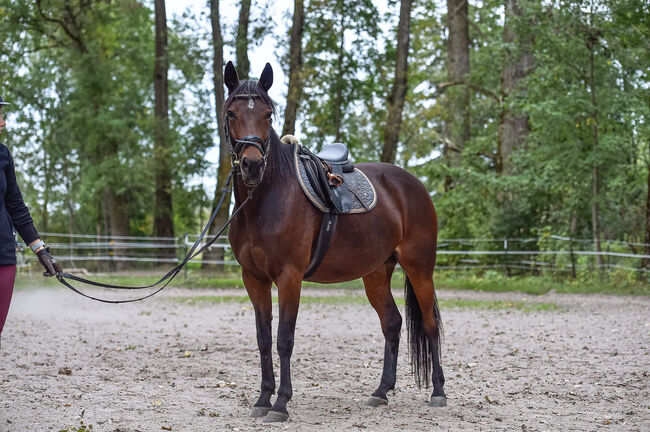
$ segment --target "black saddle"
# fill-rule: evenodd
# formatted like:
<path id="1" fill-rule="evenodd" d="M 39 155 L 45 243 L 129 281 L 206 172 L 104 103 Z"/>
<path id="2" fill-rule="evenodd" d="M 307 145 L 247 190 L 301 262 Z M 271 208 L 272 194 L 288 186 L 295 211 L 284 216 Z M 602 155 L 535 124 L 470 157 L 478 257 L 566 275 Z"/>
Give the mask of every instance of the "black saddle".
<path id="1" fill-rule="evenodd" d="M 341 143 L 333 143 L 324 149 L 316 155 L 322 160 L 327 162 L 333 166 L 340 166 L 342 171 L 348 173 L 354 171 L 354 165 L 349 160 L 349 152 L 347 146 Z"/>
<path id="2" fill-rule="evenodd" d="M 352 208 L 352 197 L 342 173 L 354 171 L 354 165 L 348 160 L 349 152 L 346 146 L 340 143 L 336 143 L 327 147 L 316 155 L 304 146 L 298 146 L 298 156 L 311 185 L 319 200 L 327 205 L 329 213 L 348 213 Z"/>
<path id="3" fill-rule="evenodd" d="M 299 144 L 297 140 L 291 136 L 283 137 L 282 141 L 295 146 L 294 156 L 296 175 L 303 191 L 314 206 L 324 213 L 319 235 L 312 253 L 309 266 L 304 276 L 305 279 L 311 276 L 316 270 L 322 261 L 328 249 L 335 230 L 338 215 L 343 214 L 363 213 L 372 210 L 376 204 L 377 200 L 375 189 L 367 177 L 349 161 L 349 151 L 344 144 L 336 143 L 329 146 L 317 154 L 312 153 L 309 149 Z"/>

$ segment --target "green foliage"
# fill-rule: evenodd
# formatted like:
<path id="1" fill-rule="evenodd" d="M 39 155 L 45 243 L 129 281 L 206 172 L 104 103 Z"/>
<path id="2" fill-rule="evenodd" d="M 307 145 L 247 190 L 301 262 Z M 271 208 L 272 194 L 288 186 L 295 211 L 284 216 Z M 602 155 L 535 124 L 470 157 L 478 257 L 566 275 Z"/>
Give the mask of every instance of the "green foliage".
<path id="1" fill-rule="evenodd" d="M 375 77 L 375 69 L 379 54 L 376 45 L 379 30 L 377 18 L 378 13 L 372 2 L 368 0 L 329 1 L 325 0 L 313 0 L 306 7 L 303 77 L 304 85 L 302 120 L 305 127 L 305 142 L 313 148 L 320 149 L 326 144 L 335 141 L 347 142 L 352 148 L 360 147 L 366 142 L 376 142 L 364 140 L 363 135 L 373 131 L 362 127 L 356 111 L 367 108 L 371 110 L 375 108 L 371 78 Z M 376 154 L 378 150 L 375 146 L 370 150 Z"/>
<path id="2" fill-rule="evenodd" d="M 469 4 L 471 73 L 465 78 L 470 89 L 470 140 L 464 145 L 460 166 L 449 168 L 441 156 L 446 140 L 447 90 L 447 26 L 445 5 L 431 0 L 415 0 L 412 8 L 408 84 L 397 161 L 425 183 L 438 209 L 440 237 L 471 238 L 544 237 L 527 247 L 542 249 L 565 247 L 548 241 L 549 233 L 588 239 L 592 234 L 592 203 L 599 202 L 602 237 L 642 242 L 646 224 L 645 205 L 650 158 L 650 49 L 650 5 L 644 0 L 518 0 L 522 14 L 508 22 L 519 41 L 531 37 L 534 66 L 519 90 L 505 95 L 501 76 L 506 60 L 521 49 L 515 42 L 504 43 L 504 1 L 488 0 Z M 130 234 L 150 235 L 152 228 L 153 5 L 139 0 L 119 0 L 72 3 L 61 0 L 0 0 L 0 89 L 14 105 L 5 109 L 10 125 L 1 135 L 15 156 L 24 194 L 41 231 L 107 232 L 106 192 L 110 189 L 125 199 Z M 399 1 L 390 1 L 381 9 L 369 0 L 312 0 L 305 7 L 303 95 L 298 115 L 303 136 L 298 137 L 315 150 L 336 139 L 349 144 L 356 161 L 377 160 L 382 146 L 386 109 L 394 68 Z M 170 89 L 170 133 L 174 222 L 176 233 L 199 232 L 213 195 L 200 185 L 203 175 L 214 175 L 203 158 L 215 134 L 213 121 L 210 38 L 207 6 L 195 15 L 188 13 L 169 20 Z M 512 156 L 513 174 L 498 174 L 499 127 L 506 111 L 528 117 L 530 132 Z M 254 5 L 250 36 L 257 44 L 272 34 L 273 6 Z M 594 196 L 593 167 L 599 167 L 599 193 Z M 222 26 L 232 35 L 235 22 L 226 17 Z M 199 277 L 196 284 L 218 285 L 222 282 L 208 282 Z M 446 177 L 454 178 L 454 188 L 445 184 Z M 581 256 L 579 265 L 591 265 Z"/>
<path id="3" fill-rule="evenodd" d="M 153 161 L 151 156 L 153 144 L 153 15 L 150 7 L 135 0 L 95 1 L 73 5 L 60 1 L 36 3 L 1 0 L 0 7 L 5 12 L 0 19 L 0 29 L 9 42 L 0 47 L 3 95 L 12 101 L 10 136 L 6 142 L 11 147 L 23 180 L 25 195 L 39 229 L 45 231 L 93 232 L 106 230 L 105 192 L 109 189 L 124 197 L 131 233 L 149 235 L 152 229 Z M 184 16 L 170 22 L 170 114 L 174 197 L 175 220 L 180 232 L 197 229 L 196 204 L 202 201 L 207 208 L 207 194 L 199 187 L 187 185 L 207 169 L 203 155 L 212 142 L 210 91 L 203 84 L 205 73 L 209 68 L 209 53 L 198 41 L 206 36 L 194 31 L 196 17 Z"/>

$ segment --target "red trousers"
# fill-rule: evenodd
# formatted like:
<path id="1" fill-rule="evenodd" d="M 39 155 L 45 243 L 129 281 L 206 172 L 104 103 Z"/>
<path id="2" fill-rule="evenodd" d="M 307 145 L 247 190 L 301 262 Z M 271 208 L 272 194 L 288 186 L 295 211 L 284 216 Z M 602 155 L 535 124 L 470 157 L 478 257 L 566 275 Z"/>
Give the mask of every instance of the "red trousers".
<path id="1" fill-rule="evenodd" d="M 9 308 L 9 307 L 13 292 L 16 273 L 16 265 L 1 265 L 0 268 L 0 335 L 5 323 Z"/>

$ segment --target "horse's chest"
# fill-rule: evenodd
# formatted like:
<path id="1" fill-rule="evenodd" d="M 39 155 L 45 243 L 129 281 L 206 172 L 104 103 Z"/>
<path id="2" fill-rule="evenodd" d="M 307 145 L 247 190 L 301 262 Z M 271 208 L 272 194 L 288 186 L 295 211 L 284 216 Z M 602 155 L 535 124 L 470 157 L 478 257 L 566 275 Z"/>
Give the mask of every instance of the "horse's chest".
<path id="1" fill-rule="evenodd" d="M 248 269 L 254 268 L 257 269 L 263 269 L 267 268 L 271 265 L 272 257 L 278 252 L 273 249 L 273 245 L 277 242 L 263 235 L 252 236 L 245 232 L 240 232 L 234 231 L 231 235 L 230 239 L 233 252 L 237 260 L 243 268 Z"/>
<path id="2" fill-rule="evenodd" d="M 235 256 L 242 267 L 247 268 L 258 268 L 256 269 L 264 268 L 268 265 L 269 259 L 269 253 L 262 247 L 254 242 L 247 241 L 239 249 L 232 248 Z"/>

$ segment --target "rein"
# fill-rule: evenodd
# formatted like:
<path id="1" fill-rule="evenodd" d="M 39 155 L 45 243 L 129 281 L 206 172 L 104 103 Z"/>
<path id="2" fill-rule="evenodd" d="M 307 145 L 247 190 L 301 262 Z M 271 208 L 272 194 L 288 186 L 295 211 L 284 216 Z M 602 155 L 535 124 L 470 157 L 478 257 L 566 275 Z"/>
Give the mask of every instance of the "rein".
<path id="1" fill-rule="evenodd" d="M 249 188 L 247 198 L 235 209 L 230 217 L 214 237 L 198 250 L 196 250 L 209 228 L 221 207 L 227 193 L 233 192 L 229 187 L 235 172 L 240 164 L 239 155 L 249 146 L 255 147 L 263 157 L 263 164 L 262 177 L 266 169 L 270 145 L 271 133 L 266 141 L 260 137 L 253 135 L 246 136 L 234 141 L 236 145 L 233 146 L 226 115 L 224 122 L 225 135 L 231 155 L 232 167 L 218 204 L 202 232 L 186 255 L 182 262 L 173 268 L 155 283 L 144 286 L 127 286 L 107 284 L 83 278 L 67 273 L 60 273 L 56 274 L 58 281 L 74 292 L 82 296 L 99 302 L 115 304 L 128 303 L 139 301 L 149 298 L 163 290 L 176 276 L 187 263 L 210 247 L 224 231 L 239 212 L 251 199 L 255 188 Z M 107 300 L 91 296 L 80 291 L 69 283 L 66 279 L 98 287 L 122 290 L 137 290 L 153 288 L 161 286 L 153 292 L 145 296 L 128 300 Z M 260 94 L 238 94 L 234 98 L 246 97 L 251 98 L 260 98 Z"/>
<path id="2" fill-rule="evenodd" d="M 214 236 L 214 237 L 198 250 L 196 250 L 198 246 L 208 230 L 222 205 L 226 195 L 233 190 L 229 188 L 235 169 L 234 165 L 230 172 L 218 204 L 199 237 L 186 255 L 182 262 L 172 269 L 155 283 L 144 286 L 127 286 L 106 284 L 90 280 L 66 273 L 58 273 L 56 276 L 61 283 L 76 293 L 82 296 L 99 302 L 117 304 L 134 302 L 146 299 L 156 294 L 164 289 L 174 278 L 188 262 L 206 250 L 214 243 L 244 206 L 252 197 L 254 189 L 249 189 L 247 198 L 237 207 L 221 229 Z M 66 279 L 72 280 L 94 286 L 98 287 L 123 290 L 138 290 L 152 288 L 156 287 L 164 282 L 164 284 L 154 292 L 139 298 L 127 300 L 107 300 L 91 296 L 83 293 L 69 283 Z"/>

